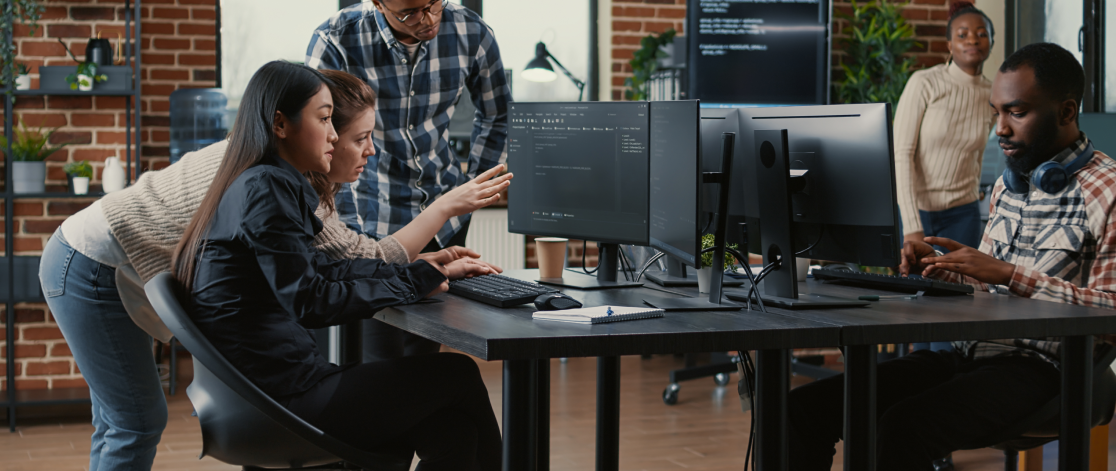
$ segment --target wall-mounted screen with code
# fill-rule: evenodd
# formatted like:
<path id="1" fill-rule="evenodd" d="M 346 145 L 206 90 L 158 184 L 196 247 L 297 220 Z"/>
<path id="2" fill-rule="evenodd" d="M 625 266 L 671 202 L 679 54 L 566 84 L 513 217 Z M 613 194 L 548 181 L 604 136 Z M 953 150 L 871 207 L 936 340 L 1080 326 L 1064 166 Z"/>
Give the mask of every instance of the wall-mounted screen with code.
<path id="1" fill-rule="evenodd" d="M 687 37 L 690 98 L 702 100 L 702 106 L 735 105 L 800 105 L 828 103 L 829 74 L 829 29 L 830 9 L 829 0 L 688 0 Z"/>

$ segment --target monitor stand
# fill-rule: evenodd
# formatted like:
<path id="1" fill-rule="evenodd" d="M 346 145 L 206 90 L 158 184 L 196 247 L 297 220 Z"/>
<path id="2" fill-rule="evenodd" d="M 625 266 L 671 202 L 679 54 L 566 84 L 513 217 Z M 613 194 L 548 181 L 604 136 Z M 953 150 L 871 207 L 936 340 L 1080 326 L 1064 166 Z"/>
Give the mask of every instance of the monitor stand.
<path id="1" fill-rule="evenodd" d="M 644 298 L 644 303 L 666 311 L 698 311 L 741 310 L 743 305 L 721 301 L 724 275 L 725 247 L 727 236 L 727 210 L 717 212 L 714 236 L 713 267 L 720 267 L 720 270 L 715 270 L 710 280 L 711 284 L 708 299 L 700 298 L 672 298 L 654 297 Z M 719 208 L 728 208 L 730 180 L 734 146 L 735 133 L 724 133 L 722 143 L 722 161 L 721 172 L 711 172 L 703 174 L 703 183 L 719 183 Z"/>
<path id="2" fill-rule="evenodd" d="M 647 279 L 663 287 L 680 287 L 697 286 L 696 271 L 673 257 L 666 256 L 667 270 L 648 269 L 644 276 Z M 738 287 L 744 284 L 744 280 L 730 279 L 723 279 L 723 286 L 732 287 Z"/>
<path id="3" fill-rule="evenodd" d="M 761 245 L 766 263 L 777 265 L 765 277 L 762 283 L 763 299 L 765 305 L 791 309 L 803 309 L 868 306 L 869 302 L 837 297 L 810 294 L 799 295 L 793 240 L 793 224 L 790 185 L 790 161 L 787 130 L 754 130 L 758 194 L 766 196 L 758 200 L 761 220 Z M 737 301 L 750 302 L 749 296 L 731 294 L 729 298 Z"/>
<path id="4" fill-rule="evenodd" d="M 541 278 L 536 281 L 542 284 L 552 285 L 585 290 L 591 290 L 640 287 L 644 283 L 618 280 L 619 245 L 615 244 L 598 243 L 599 252 L 597 273 L 596 277 L 566 271 L 561 278 Z"/>

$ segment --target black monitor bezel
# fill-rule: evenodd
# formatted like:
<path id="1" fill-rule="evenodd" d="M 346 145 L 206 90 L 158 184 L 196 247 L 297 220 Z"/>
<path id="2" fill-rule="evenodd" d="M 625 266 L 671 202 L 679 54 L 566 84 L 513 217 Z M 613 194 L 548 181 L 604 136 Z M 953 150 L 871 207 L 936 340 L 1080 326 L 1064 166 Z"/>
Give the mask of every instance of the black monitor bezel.
<path id="1" fill-rule="evenodd" d="M 692 263 L 678 255 L 690 256 L 682 249 L 650 237 L 650 220 L 651 216 L 650 191 L 650 184 L 648 188 L 649 193 L 648 198 L 649 207 L 648 216 L 648 232 L 649 246 L 677 259 L 687 266 L 701 269 L 702 231 L 701 223 L 702 189 L 702 152 L 701 119 L 701 108 L 699 100 L 677 100 L 669 103 L 692 102 L 696 108 L 695 132 L 696 150 L 693 175 L 695 196 L 694 219 L 695 245 Z M 663 103 L 652 101 L 649 105 L 649 122 L 653 119 L 654 103 Z M 650 167 L 648 174 L 650 180 Z M 649 165 L 651 160 L 649 153 Z"/>
<path id="2" fill-rule="evenodd" d="M 559 231 L 529 232 L 515 228 L 509 225 L 508 232 L 512 233 L 542 237 L 554 237 L 567 238 L 573 240 L 593 241 L 602 244 L 621 244 L 626 245 L 649 246 L 650 222 L 650 207 L 648 202 L 647 209 L 647 218 L 644 225 L 643 240 L 610 238 L 605 239 L 573 233 Z M 619 101 L 599 102 L 516 102 L 509 104 L 509 112 L 512 105 L 544 105 L 549 106 L 562 103 L 596 106 L 630 106 L 640 104 L 648 104 L 647 122 L 648 136 L 650 132 L 650 102 L 644 101 Z M 508 203 L 509 214 L 511 211 L 511 204 L 514 199 L 512 190 L 515 186 L 514 182 L 509 188 Z M 650 171 L 650 149 L 647 150 L 648 175 Z M 649 186 L 643 200 L 649 202 L 650 191 Z M 511 128 L 509 124 L 508 132 L 510 137 Z M 509 171 L 511 170 L 509 161 Z"/>

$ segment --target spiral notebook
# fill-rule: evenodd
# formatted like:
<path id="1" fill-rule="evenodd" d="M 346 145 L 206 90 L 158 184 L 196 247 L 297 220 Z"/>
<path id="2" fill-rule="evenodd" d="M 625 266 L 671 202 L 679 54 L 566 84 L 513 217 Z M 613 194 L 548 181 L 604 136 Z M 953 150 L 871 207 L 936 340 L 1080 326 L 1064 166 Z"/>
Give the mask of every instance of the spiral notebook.
<path id="1" fill-rule="evenodd" d="M 533 319 L 542 320 L 591 324 L 595 324 L 640 319 L 663 317 L 665 310 L 643 307 L 599 306 L 587 308 L 546 311 L 536 311 L 533 315 Z"/>

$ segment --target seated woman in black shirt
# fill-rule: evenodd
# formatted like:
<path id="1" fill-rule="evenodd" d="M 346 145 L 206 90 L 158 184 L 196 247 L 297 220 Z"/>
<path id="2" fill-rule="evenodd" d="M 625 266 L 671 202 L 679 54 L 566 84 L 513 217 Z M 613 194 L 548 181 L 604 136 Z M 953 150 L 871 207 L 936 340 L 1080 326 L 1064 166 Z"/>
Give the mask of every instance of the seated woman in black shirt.
<path id="1" fill-rule="evenodd" d="M 366 364 L 345 368 L 330 364 L 319 351 L 308 330 L 366 318 L 384 307 L 414 302 L 448 289 L 447 279 L 488 273 L 488 266 L 460 260 L 444 265 L 422 259 L 406 266 L 370 259 L 332 260 L 310 247 L 322 224 L 314 214 L 319 198 L 304 174 L 310 172 L 328 173 L 336 134 L 330 121 L 332 101 L 324 76 L 308 67 L 276 61 L 263 66 L 249 81 L 231 136 L 227 153 L 210 188 L 175 252 L 174 271 L 191 298 L 189 308 L 196 325 L 225 357 L 261 389 L 307 421 L 355 446 L 407 456 L 416 451 L 421 460 L 418 470 L 499 470 L 501 457 L 500 434 L 485 387 L 474 362 L 464 355 L 443 353 Z"/>

